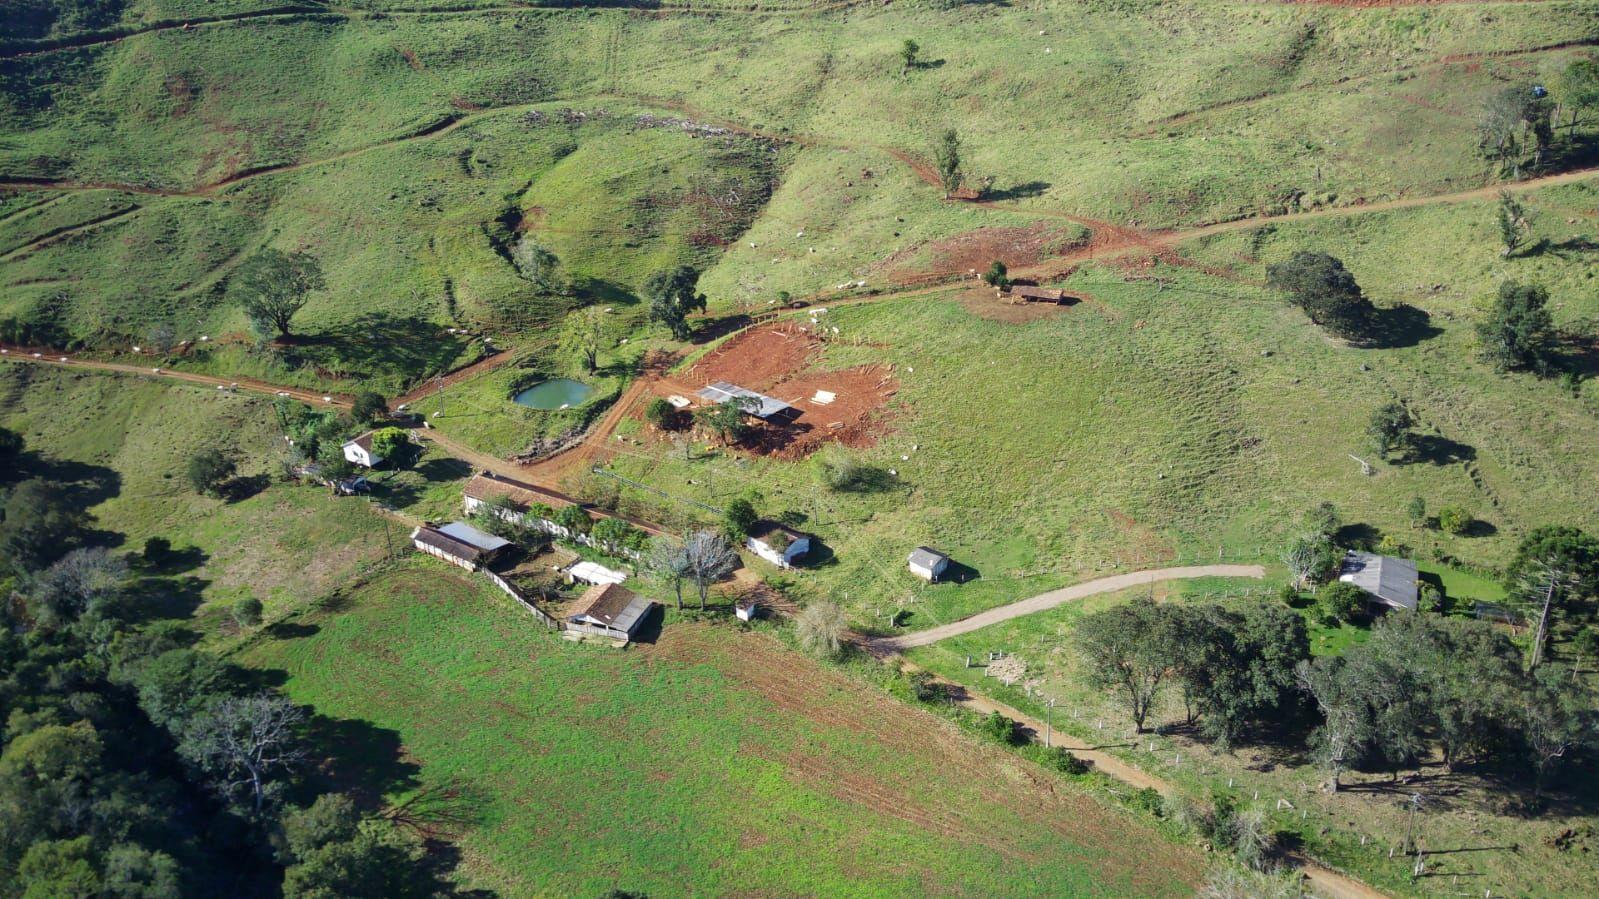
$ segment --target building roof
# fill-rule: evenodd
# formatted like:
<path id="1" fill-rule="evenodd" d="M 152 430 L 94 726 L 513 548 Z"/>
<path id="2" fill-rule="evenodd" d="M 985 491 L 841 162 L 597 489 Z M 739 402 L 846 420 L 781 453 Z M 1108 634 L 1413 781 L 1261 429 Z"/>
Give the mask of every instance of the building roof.
<path id="1" fill-rule="evenodd" d="M 482 550 L 448 535 L 437 529 L 423 524 L 414 529 L 411 535 L 412 541 L 438 550 L 454 558 L 470 562 L 477 562 L 483 555 Z"/>
<path id="2" fill-rule="evenodd" d="M 776 546 L 780 545 L 784 547 L 802 539 L 806 539 L 809 535 L 768 519 L 762 519 L 755 522 L 746 535 L 750 538 Z"/>
<path id="3" fill-rule="evenodd" d="M 629 634 L 649 610 L 653 602 L 617 584 L 595 585 L 585 591 L 568 613 L 567 620 L 583 618 Z"/>
<path id="4" fill-rule="evenodd" d="M 924 568 L 932 569 L 939 561 L 948 561 L 948 556 L 937 550 L 922 546 L 913 551 L 909 557 L 909 564 Z"/>
<path id="5" fill-rule="evenodd" d="M 762 419 L 767 419 L 775 416 L 794 414 L 797 410 L 788 404 L 773 398 L 724 381 L 719 381 L 709 385 L 696 394 L 702 399 L 714 403 L 724 403 L 738 396 L 756 400 L 759 404 L 750 414 Z"/>
<path id="6" fill-rule="evenodd" d="M 457 521 L 437 528 L 439 532 L 457 541 L 473 547 L 485 553 L 492 553 L 511 545 L 509 541 L 482 531 L 464 522 Z"/>
<path id="7" fill-rule="evenodd" d="M 342 448 L 346 448 L 353 445 L 359 447 L 370 455 L 376 456 L 373 450 L 373 438 L 376 431 L 368 431 L 342 444 Z"/>
<path id="8" fill-rule="evenodd" d="M 1416 564 L 1410 560 L 1350 550 L 1345 556 L 1339 575 L 1339 580 L 1353 584 L 1391 607 L 1413 610 L 1417 608 L 1418 586 Z"/>
<path id="9" fill-rule="evenodd" d="M 542 504 L 556 510 L 574 504 L 563 499 L 538 492 L 500 478 L 489 472 L 481 472 L 474 475 L 468 482 L 464 489 L 465 496 L 482 501 L 488 501 L 500 496 L 507 497 L 519 511 L 525 512 L 534 505 Z"/>
<path id="10" fill-rule="evenodd" d="M 626 573 L 612 569 L 594 562 L 585 560 L 577 562 L 567 571 L 573 578 L 587 583 L 600 585 L 623 583 L 627 578 Z"/>

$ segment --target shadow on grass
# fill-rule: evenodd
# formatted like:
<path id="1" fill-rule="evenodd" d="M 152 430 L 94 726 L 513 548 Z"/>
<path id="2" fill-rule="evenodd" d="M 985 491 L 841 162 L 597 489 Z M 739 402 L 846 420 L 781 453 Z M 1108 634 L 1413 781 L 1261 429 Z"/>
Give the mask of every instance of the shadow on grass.
<path id="1" fill-rule="evenodd" d="M 1372 348 L 1386 349 L 1412 347 L 1443 333 L 1441 329 L 1432 325 L 1427 311 L 1406 304 L 1377 309 L 1373 317 L 1371 329 L 1374 336 L 1363 344 Z"/>
<path id="2" fill-rule="evenodd" d="M 1440 466 L 1473 461 L 1477 455 L 1474 447 L 1439 435 L 1420 434 L 1411 436 L 1408 449 L 1404 457 L 1406 462 L 1431 464 Z"/>
<path id="3" fill-rule="evenodd" d="M 1009 201 L 1040 196 L 1052 187 L 1051 183 L 1039 180 L 1034 180 L 1016 184 L 1003 189 L 984 191 L 980 199 L 986 201 Z"/>
<path id="4" fill-rule="evenodd" d="M 280 346 L 283 361 L 292 367 L 307 366 L 339 371 L 344 375 L 357 378 L 390 378 L 405 382 L 447 369 L 467 347 L 467 336 L 448 334 L 436 324 L 419 318 L 396 316 L 384 313 L 370 313 L 317 334 L 299 335 Z"/>

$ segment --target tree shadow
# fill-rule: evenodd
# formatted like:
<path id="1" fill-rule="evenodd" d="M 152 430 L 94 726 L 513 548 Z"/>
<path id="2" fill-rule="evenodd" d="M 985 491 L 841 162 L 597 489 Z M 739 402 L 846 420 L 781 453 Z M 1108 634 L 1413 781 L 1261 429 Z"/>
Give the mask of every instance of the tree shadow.
<path id="1" fill-rule="evenodd" d="M 421 490 L 415 485 L 390 479 L 385 481 L 374 484 L 372 496 L 391 508 L 404 509 L 411 507 L 421 499 Z"/>
<path id="2" fill-rule="evenodd" d="M 276 640 L 283 640 L 298 639 L 313 636 L 321 631 L 319 625 L 296 622 L 282 621 L 270 625 L 264 630 L 267 635 Z"/>
<path id="3" fill-rule="evenodd" d="M 1379 308 L 1373 313 L 1371 328 L 1372 335 L 1364 344 L 1372 348 L 1385 349 L 1413 347 L 1444 332 L 1431 324 L 1429 315 L 1425 310 L 1402 303 L 1393 307 Z"/>
<path id="4" fill-rule="evenodd" d="M 611 281 L 598 278 L 586 277 L 572 281 L 573 293 L 590 305 L 605 304 L 612 304 L 632 307 L 639 304 L 640 300 L 630 287 Z"/>
<path id="5" fill-rule="evenodd" d="M 1411 463 L 1424 463 L 1439 466 L 1474 461 L 1477 455 L 1474 447 L 1440 435 L 1424 434 L 1414 434 L 1410 437 L 1404 461 Z"/>
<path id="6" fill-rule="evenodd" d="M 149 578 L 140 579 L 129 592 L 124 601 L 126 616 L 131 622 L 138 623 L 164 619 L 190 619 L 204 602 L 204 590 L 212 582 L 208 579 L 186 574 L 186 576 Z"/>
<path id="7" fill-rule="evenodd" d="M 87 509 L 120 495 L 122 484 L 121 474 L 108 467 L 75 461 L 47 457 L 29 449 L 23 453 L 9 479 L 18 481 L 37 478 L 47 481 L 61 490 L 72 503 L 80 508 Z"/>
<path id="8" fill-rule="evenodd" d="M 918 60 L 909 64 L 908 68 L 916 70 L 935 70 L 943 67 L 947 64 L 945 59 L 940 58 L 932 60 Z"/>
<path id="9" fill-rule="evenodd" d="M 1482 538 L 1494 536 L 1498 533 L 1497 527 L 1490 522 L 1475 517 L 1460 535 L 1470 538 Z"/>
<path id="10" fill-rule="evenodd" d="M 1034 180 L 1019 183 L 1003 189 L 984 191 L 980 199 L 987 201 L 1007 201 L 1040 196 L 1052 187 L 1051 183 L 1039 180 Z"/>
<path id="11" fill-rule="evenodd" d="M 154 558 L 142 555 L 137 563 L 139 570 L 151 577 L 165 577 L 192 571 L 204 565 L 209 560 L 209 554 L 199 547 L 191 546 L 180 549 L 169 549 Z"/>
<path id="12" fill-rule="evenodd" d="M 313 711 L 305 729 L 305 740 L 322 759 L 318 777 L 340 792 L 350 792 L 374 806 L 381 804 L 383 795 L 417 789 L 420 766 L 405 759 L 400 732 L 358 720 L 334 718 Z"/>
<path id="13" fill-rule="evenodd" d="M 312 366 L 360 379 L 386 378 L 399 382 L 408 382 L 429 374 L 446 370 L 465 350 L 470 338 L 463 334 L 450 334 L 436 324 L 419 318 L 397 316 L 385 313 L 368 313 L 350 322 L 335 326 L 317 334 L 300 335 L 280 348 L 284 362 L 291 366 Z"/>
<path id="14" fill-rule="evenodd" d="M 1370 551 L 1381 538 L 1380 530 L 1369 524 L 1356 522 L 1344 525 L 1337 530 L 1333 536 L 1334 543 L 1341 546 Z"/>
<path id="15" fill-rule="evenodd" d="M 699 324 L 691 338 L 691 342 L 698 345 L 710 342 L 734 332 L 750 326 L 753 322 L 752 317 L 744 312 L 718 318 L 700 320 Z"/>
<path id="16" fill-rule="evenodd" d="M 237 503 L 250 498 L 264 491 L 270 487 L 271 481 L 267 475 L 263 474 L 235 477 L 219 486 L 218 491 L 226 503 Z"/>

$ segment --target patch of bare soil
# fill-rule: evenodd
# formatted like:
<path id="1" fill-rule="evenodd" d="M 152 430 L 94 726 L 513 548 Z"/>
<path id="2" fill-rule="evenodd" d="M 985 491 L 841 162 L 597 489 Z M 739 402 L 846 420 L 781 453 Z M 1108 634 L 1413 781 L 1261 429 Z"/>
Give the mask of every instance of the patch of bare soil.
<path id="1" fill-rule="evenodd" d="M 1081 246 L 1078 234 L 1051 224 L 1042 222 L 1024 227 L 986 227 L 908 248 L 892 255 L 876 265 L 895 283 L 912 283 L 929 277 L 981 273 L 997 260 L 1012 268 L 1034 265 Z"/>
<path id="2" fill-rule="evenodd" d="M 793 327 L 783 326 L 752 329 L 732 339 L 696 363 L 686 373 L 692 381 L 705 384 L 717 381 L 727 381 L 752 390 L 765 392 L 804 368 L 820 348 L 820 342 L 813 336 Z"/>
<path id="3" fill-rule="evenodd" d="M 1055 318 L 1068 313 L 1083 302 L 1093 301 L 1093 297 L 1075 288 L 1070 291 L 1072 295 L 1079 298 L 1079 302 L 1068 304 L 1017 302 L 997 294 L 994 289 L 985 286 L 964 291 L 958 298 L 964 308 L 973 315 L 988 320 L 1013 324 L 1025 324 Z M 1065 277 L 1075 270 L 1075 266 L 1062 273 L 1057 277 Z"/>
<path id="4" fill-rule="evenodd" d="M 808 373 L 784 382 L 773 389 L 772 394 L 801 411 L 793 421 L 782 425 L 766 425 L 750 443 L 758 451 L 781 459 L 801 459 L 830 442 L 854 448 L 864 448 L 874 445 L 887 426 L 887 417 L 883 410 L 898 388 L 897 380 L 888 366 L 872 365 L 834 371 Z M 822 391 L 833 393 L 832 402 L 819 402 L 816 397 Z"/>

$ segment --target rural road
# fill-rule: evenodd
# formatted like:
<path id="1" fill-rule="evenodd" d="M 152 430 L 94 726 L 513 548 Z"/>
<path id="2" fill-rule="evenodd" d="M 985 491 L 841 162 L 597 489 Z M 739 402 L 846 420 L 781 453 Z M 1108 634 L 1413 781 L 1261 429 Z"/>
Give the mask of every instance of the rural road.
<path id="1" fill-rule="evenodd" d="M 869 647 L 875 654 L 888 654 L 910 648 L 930 645 L 947 638 L 971 632 L 1000 622 L 1028 615 L 1090 596 L 1164 581 L 1208 577 L 1237 577 L 1264 578 L 1265 572 L 1263 566 L 1218 564 L 1147 570 L 1102 578 L 1050 591 L 1006 605 L 985 611 L 951 623 L 898 637 L 876 638 L 869 641 Z"/>

